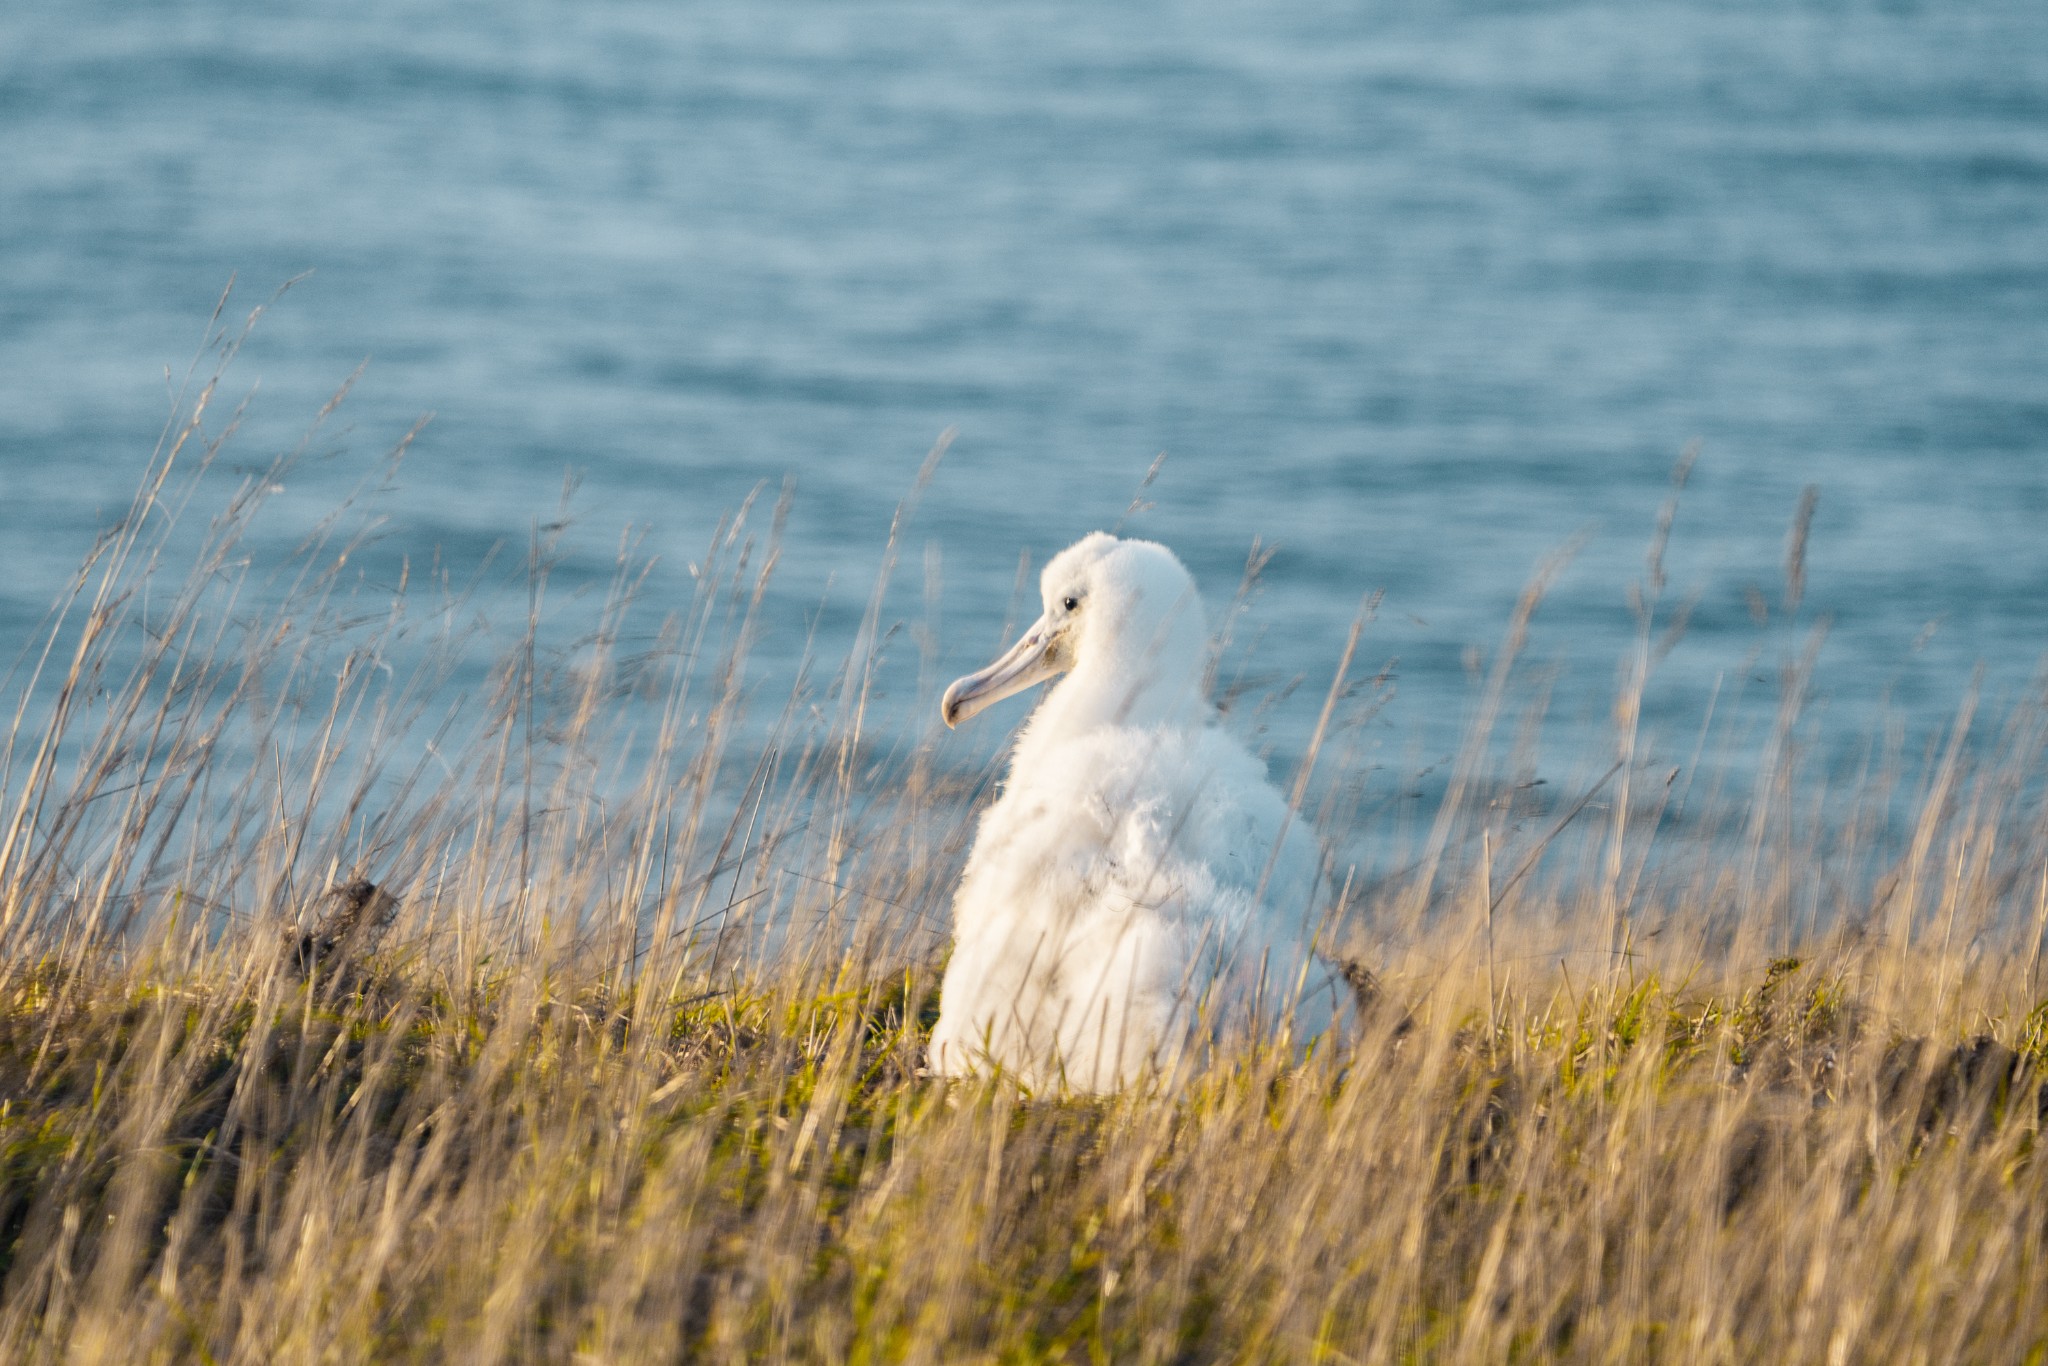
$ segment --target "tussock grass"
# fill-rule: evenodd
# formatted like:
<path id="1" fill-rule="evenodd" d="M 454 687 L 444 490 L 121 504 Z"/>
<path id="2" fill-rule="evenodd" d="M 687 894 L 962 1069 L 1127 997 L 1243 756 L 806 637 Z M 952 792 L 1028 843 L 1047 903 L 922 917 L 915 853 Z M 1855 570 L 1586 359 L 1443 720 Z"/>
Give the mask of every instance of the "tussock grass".
<path id="1" fill-rule="evenodd" d="M 631 559 L 567 644 L 547 637 L 548 545 L 531 547 L 532 622 L 458 707 L 443 700 L 476 649 L 448 583 L 358 576 L 375 528 L 344 509 L 254 594 L 243 537 L 277 471 L 252 476 L 199 538 L 165 515 L 213 457 L 206 384 L 167 434 L 134 510 L 95 551 L 41 661 L 20 677 L 0 849 L 0 1357 L 21 1361 L 2025 1361 L 2048 1352 L 2048 1171 L 2037 1157 L 2048 1015 L 2036 982 L 2048 863 L 2036 787 L 2042 724 L 2023 706 L 1982 754 L 1966 714 L 1910 792 L 1895 773 L 1825 808 L 1795 763 L 1796 699 L 1730 822 L 1708 837 L 1670 833 L 1671 792 L 1635 735 L 1642 687 L 1665 647 L 1659 525 L 1607 775 L 1539 810 L 1525 787 L 1488 785 L 1489 743 L 1541 583 L 1512 622 L 1446 800 L 1412 860 L 1377 878 L 1332 867 L 1332 935 L 1377 975 L 1357 1037 L 1317 1047 L 1242 1046 L 1108 1101 L 1025 1095 L 1006 1082 L 940 1085 L 919 1074 L 976 776 L 875 725 L 870 700 L 894 541 L 852 657 L 769 692 L 747 667 L 775 545 L 748 508 L 721 529 L 683 616 L 655 636 L 634 636 Z M 1336 753 L 1295 789 L 1339 849 L 1356 795 Z M 1872 816 L 1912 801 L 1901 839 Z"/>

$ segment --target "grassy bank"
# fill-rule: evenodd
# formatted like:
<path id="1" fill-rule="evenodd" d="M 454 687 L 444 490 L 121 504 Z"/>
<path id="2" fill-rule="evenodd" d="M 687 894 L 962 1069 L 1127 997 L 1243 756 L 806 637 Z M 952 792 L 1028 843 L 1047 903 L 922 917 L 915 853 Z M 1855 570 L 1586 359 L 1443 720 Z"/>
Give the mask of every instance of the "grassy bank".
<path id="1" fill-rule="evenodd" d="M 10 973 L 4 1023 L 5 1341 L 9 1359 L 1048 1360 L 2028 1360 L 2048 1330 L 2037 1082 L 2042 1014 L 1970 987 L 1971 1034 L 1900 1044 L 1865 957 L 1776 964 L 1758 980 L 1690 991 L 1653 977 L 1496 1004 L 1436 982 L 1436 1009 L 1380 1019 L 1357 1045 L 1302 1064 L 1266 1054 L 1226 1056 L 1160 1095 L 1081 1103 L 918 1079 L 918 1050 L 931 1013 L 928 975 L 822 990 L 768 982 L 699 999 L 622 1000 L 601 973 L 519 959 L 468 983 L 418 961 L 379 963 L 344 982 L 308 981 L 245 947 L 195 963 L 42 962 Z M 1920 963 L 1891 989 L 1937 992 L 1939 963 Z"/>
<path id="2" fill-rule="evenodd" d="M 1662 646 L 1660 545 L 1639 588 L 1643 648 L 1623 671 L 1612 768 L 1548 803 L 1487 774 L 1534 588 L 1476 707 L 1473 744 L 1409 857 L 1377 875 L 1332 864 L 1330 941 L 1378 979 L 1358 1036 L 1315 1051 L 1240 1046 L 1108 1102 L 921 1077 L 965 808 L 978 784 L 872 718 L 894 541 L 851 655 L 768 690 L 747 669 L 775 544 L 751 508 L 720 529 L 686 610 L 651 634 L 638 631 L 630 561 L 566 645 L 548 639 L 548 544 L 529 547 L 532 621 L 455 704 L 447 686 L 481 647 L 459 622 L 460 591 L 410 567 L 369 575 L 375 520 L 345 508 L 275 566 L 252 564 L 244 539 L 279 471 L 251 476 L 200 534 L 174 512 L 219 448 L 204 385 L 168 432 L 134 511 L 96 548 L 43 653 L 18 673 L 0 851 L 0 1358 L 24 1361 L 2025 1361 L 2048 1352 L 2048 1169 L 2037 1157 L 2048 1019 L 2037 981 L 2048 855 L 2037 792 L 2041 718 L 2022 707 L 1978 750 L 1971 715 L 1909 780 L 1894 766 L 1821 803 L 1795 762 L 1799 656 L 1757 780 L 1711 838 L 1672 835 L 1673 784 L 1635 733 L 1636 700 Z M 1336 849 L 1362 800 L 1336 741 L 1293 788 Z M 1326 717 L 1372 700 L 1338 678 Z"/>

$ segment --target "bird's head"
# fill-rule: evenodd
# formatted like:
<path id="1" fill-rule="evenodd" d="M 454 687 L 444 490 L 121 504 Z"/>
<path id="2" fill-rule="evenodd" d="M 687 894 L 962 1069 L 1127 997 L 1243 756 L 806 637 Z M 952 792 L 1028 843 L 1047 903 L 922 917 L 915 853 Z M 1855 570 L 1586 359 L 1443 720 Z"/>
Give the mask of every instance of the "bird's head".
<path id="1" fill-rule="evenodd" d="M 942 700 L 942 717 L 950 728 L 1004 698 L 1068 671 L 1089 677 L 1108 717 L 1125 720 L 1144 713 L 1155 696 L 1175 703 L 1198 694 L 1208 641 L 1203 611 L 1193 578 L 1169 549 L 1154 542 L 1122 539 L 1097 531 L 1050 560 L 1041 577 L 1042 615 L 993 663 L 950 684 Z"/>

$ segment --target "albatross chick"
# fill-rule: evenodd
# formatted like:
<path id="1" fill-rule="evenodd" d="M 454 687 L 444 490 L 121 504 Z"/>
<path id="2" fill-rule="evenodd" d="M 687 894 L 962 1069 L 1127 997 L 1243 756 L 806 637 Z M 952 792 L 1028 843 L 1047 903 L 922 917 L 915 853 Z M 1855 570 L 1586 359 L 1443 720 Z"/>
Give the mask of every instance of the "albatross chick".
<path id="1" fill-rule="evenodd" d="M 941 708 L 953 727 L 1001 699 L 1062 674 L 1022 728 L 1001 795 L 985 811 L 954 902 L 955 947 L 942 984 L 940 1016 L 931 1041 L 932 1069 L 943 1076 L 1000 1068 L 1030 1088 L 1106 1092 L 1175 1065 L 1194 1042 L 1256 1027 L 1305 1040 L 1329 1028 L 1345 989 L 1338 974 L 1311 952 L 1319 852 L 1255 757 L 1221 728 L 1203 687 L 1210 644 L 1200 599 L 1188 570 L 1162 545 L 1094 533 L 1056 556 L 1041 575 L 1043 613 L 1000 659 L 948 687 Z"/>

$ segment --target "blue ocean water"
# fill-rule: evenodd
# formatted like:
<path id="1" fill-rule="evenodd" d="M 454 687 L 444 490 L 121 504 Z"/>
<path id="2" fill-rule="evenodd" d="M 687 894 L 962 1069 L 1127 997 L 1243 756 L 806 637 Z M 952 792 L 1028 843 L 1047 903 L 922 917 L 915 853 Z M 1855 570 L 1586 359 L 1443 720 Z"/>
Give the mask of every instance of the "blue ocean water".
<path id="1" fill-rule="evenodd" d="M 258 387 L 233 450 L 253 465 L 292 445 L 331 391 L 367 358 L 335 436 L 296 469 L 273 514 L 279 548 L 373 469 L 381 452 L 432 411 L 386 504 L 383 550 L 461 566 L 525 541 L 578 476 L 568 574 L 603 577 L 628 522 L 660 558 L 649 591 L 681 601 L 716 520 L 761 484 L 797 483 L 762 671 L 850 641 L 897 505 L 940 432 L 959 432 L 909 527 L 897 616 L 936 623 L 931 667 L 891 685 L 912 711 L 998 645 L 1020 566 L 1124 515 L 1156 454 L 1168 456 L 1127 530 L 1171 543 L 1218 603 L 1230 597 L 1255 537 L 1276 550 L 1248 624 L 1260 686 L 1303 685 L 1264 714 L 1278 756 L 1298 751 L 1360 600 L 1383 593 L 1359 659 L 1392 682 L 1371 741 L 1389 772 L 1426 768 L 1457 745 L 1484 658 L 1536 564 L 1583 536 L 1529 643 L 1563 746 L 1597 750 L 1634 624 L 1628 597 L 1679 452 L 1700 449 L 1669 552 L 1671 598 L 1697 604 L 1651 695 L 1651 723 L 1681 752 L 1713 698 L 1773 706 L 1771 673 L 1809 623 L 1831 622 L 1814 693 L 1831 734 L 1930 733 L 1950 718 L 1980 662 L 1994 696 L 2018 696 L 2041 660 L 2048 580 L 2048 7 L 2035 0 L 1638 0 L 1604 3 L 1138 0 L 1114 5 L 823 0 L 263 6 L 226 0 L 32 0 L 0 9 L 0 636 L 11 658 L 135 481 L 223 285 L 238 280 L 235 314 L 307 271 L 251 337 L 228 386 Z M 1799 623 L 1782 621 L 1786 532 L 1804 486 L 1819 486 Z M 516 623 L 527 603 L 514 574 L 483 605 Z"/>

